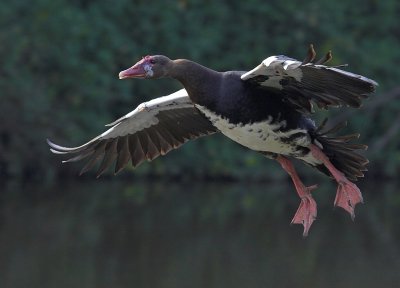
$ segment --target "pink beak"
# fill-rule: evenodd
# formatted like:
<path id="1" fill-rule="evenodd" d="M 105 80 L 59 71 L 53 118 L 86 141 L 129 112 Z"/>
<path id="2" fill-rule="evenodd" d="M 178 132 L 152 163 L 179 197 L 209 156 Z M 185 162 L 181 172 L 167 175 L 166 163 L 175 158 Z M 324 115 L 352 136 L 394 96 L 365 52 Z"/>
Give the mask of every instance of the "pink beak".
<path id="1" fill-rule="evenodd" d="M 143 78 L 146 76 L 146 72 L 143 67 L 142 62 L 144 61 L 139 61 L 139 62 L 135 64 L 135 65 L 127 69 L 120 72 L 119 75 L 119 79 L 134 78 Z"/>

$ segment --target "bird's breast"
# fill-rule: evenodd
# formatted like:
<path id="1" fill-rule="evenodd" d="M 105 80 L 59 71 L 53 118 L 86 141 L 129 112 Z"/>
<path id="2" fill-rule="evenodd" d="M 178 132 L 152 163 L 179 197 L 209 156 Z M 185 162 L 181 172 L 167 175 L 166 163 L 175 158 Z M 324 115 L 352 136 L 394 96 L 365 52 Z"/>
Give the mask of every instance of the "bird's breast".
<path id="1" fill-rule="evenodd" d="M 211 122 L 223 134 L 234 141 L 248 148 L 256 151 L 269 152 L 285 155 L 299 157 L 303 157 L 306 149 L 302 149 L 311 145 L 311 139 L 307 131 L 307 130 L 299 128 L 289 130 L 285 129 L 287 124 L 285 120 L 276 121 L 270 116 L 266 119 L 258 122 L 250 123 L 231 123 L 228 118 L 223 117 L 203 106 L 197 105 L 196 106 Z"/>

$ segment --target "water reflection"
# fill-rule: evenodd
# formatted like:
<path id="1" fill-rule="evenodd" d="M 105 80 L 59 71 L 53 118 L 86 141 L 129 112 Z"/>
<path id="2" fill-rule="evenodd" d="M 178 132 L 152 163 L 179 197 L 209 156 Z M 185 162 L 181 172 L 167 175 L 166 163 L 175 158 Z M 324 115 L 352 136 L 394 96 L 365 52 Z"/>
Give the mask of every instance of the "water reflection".
<path id="1" fill-rule="evenodd" d="M 38 186 L 23 187 L 10 185 L 1 195 L 0 242 L 0 287 L 69 287 L 194 287 L 361 287 L 365 288 L 378 286 L 397 287 L 400 282 L 400 198 L 396 183 L 388 185 L 365 183 L 363 189 L 367 205 L 358 207 L 356 223 L 351 222 L 350 217 L 341 211 L 331 209 L 335 187 L 329 184 L 319 188 L 316 197 L 319 207 L 318 221 L 314 223 L 309 237 L 305 240 L 301 237 L 302 227 L 288 225 L 298 205 L 298 200 L 291 186 L 268 185 L 254 186 L 247 184 L 222 185 L 218 184 L 125 183 L 95 181 L 88 183 L 78 183 L 45 188 Z"/>

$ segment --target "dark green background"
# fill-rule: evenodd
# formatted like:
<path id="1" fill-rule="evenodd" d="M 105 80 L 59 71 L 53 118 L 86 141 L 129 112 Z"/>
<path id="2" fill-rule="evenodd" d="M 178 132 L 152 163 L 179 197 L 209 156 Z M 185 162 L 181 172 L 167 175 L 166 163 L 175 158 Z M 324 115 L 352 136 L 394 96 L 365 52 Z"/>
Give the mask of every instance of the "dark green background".
<path id="1" fill-rule="evenodd" d="M 179 83 L 170 79 L 154 81 L 117 80 L 118 72 L 130 66 L 146 54 L 164 54 L 172 58 L 188 58 L 217 70 L 249 70 L 270 55 L 284 54 L 299 59 L 304 58 L 308 44 L 313 43 L 320 54 L 332 48 L 334 55 L 333 64 L 349 63 L 349 70 L 374 79 L 380 84 L 376 95 L 367 100 L 363 109 L 349 112 L 340 117 L 350 119 L 349 131 L 361 132 L 361 141 L 372 148 L 366 153 L 371 160 L 369 177 L 397 176 L 400 165 L 398 127 L 400 107 L 398 84 L 400 56 L 400 4 L 397 0 L 379 1 L 287 1 L 148 1 L 93 1 L 40 0 L 36 1 L 3 1 L 0 6 L 0 178 L 54 180 L 61 176 L 76 176 L 80 164 L 60 166 L 58 158 L 49 152 L 45 139 L 49 138 L 57 143 L 68 146 L 81 144 L 104 130 L 104 125 L 129 112 L 143 101 L 169 94 L 180 88 Z M 137 176 L 152 175 L 186 177 L 225 177 L 253 179 L 271 179 L 280 174 L 275 165 L 258 154 L 244 149 L 222 136 L 213 136 L 186 145 L 181 149 L 130 172 Z M 328 115 L 334 119 L 342 110 L 316 113 L 315 117 L 319 121 Z"/>
<path id="2" fill-rule="evenodd" d="M 374 1 L 238 1 L 149 1 L 18 0 L 0 2 L 0 288 L 108 287 L 219 287 L 317 287 L 397 287 L 400 282 L 400 204 L 398 175 L 400 171 L 399 135 L 400 125 L 400 24 L 400 2 L 396 0 Z M 104 131 L 104 125 L 131 111 L 141 102 L 180 90 L 179 82 L 169 79 L 154 81 L 118 80 L 118 72 L 130 66 L 146 54 L 165 54 L 172 58 L 188 58 L 218 70 L 249 70 L 271 55 L 283 54 L 303 60 L 309 43 L 313 43 L 319 55 L 330 49 L 334 52 L 333 65 L 348 63 L 350 71 L 364 75 L 379 82 L 378 92 L 366 101 L 363 109 L 337 109 L 315 113 L 318 123 L 327 116 L 334 122 L 348 118 L 350 123 L 345 132 L 361 132 L 360 142 L 370 145 L 366 154 L 371 161 L 366 179 L 357 183 L 363 193 L 365 205 L 357 205 L 355 224 L 342 209 L 332 209 L 337 184 L 301 163 L 296 164 L 305 183 L 320 185 L 313 195 L 318 204 L 318 218 L 306 239 L 301 238 L 302 226 L 289 224 L 299 204 L 299 199 L 287 175 L 278 164 L 242 147 L 220 135 L 200 139 L 134 170 L 130 168 L 113 179 L 108 174 L 97 181 L 93 172 L 81 177 L 76 176 L 84 163 L 61 165 L 61 157 L 51 154 L 44 139 L 48 138 L 62 145 L 79 145 Z"/>

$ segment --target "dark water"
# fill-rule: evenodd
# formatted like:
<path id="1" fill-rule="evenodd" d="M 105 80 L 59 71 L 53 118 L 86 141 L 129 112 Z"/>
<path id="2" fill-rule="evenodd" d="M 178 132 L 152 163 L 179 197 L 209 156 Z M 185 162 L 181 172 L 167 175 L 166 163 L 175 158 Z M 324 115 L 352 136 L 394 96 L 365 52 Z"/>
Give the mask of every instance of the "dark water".
<path id="1" fill-rule="evenodd" d="M 354 224 L 342 210 L 331 209 L 336 187 L 328 183 L 316 190 L 315 198 L 319 204 L 319 214 L 308 238 L 302 239 L 300 225 L 290 226 L 290 220 L 297 208 L 298 200 L 292 187 L 266 184 L 260 186 L 236 183 L 228 185 L 192 183 L 181 184 L 165 183 L 126 183 L 101 181 L 68 184 L 52 187 L 10 184 L 0 193 L 0 287 L 60 288 L 135 287 L 300 287 L 400 287 L 400 194 L 398 183 L 362 183 L 366 205 L 357 207 L 357 217 Z"/>

